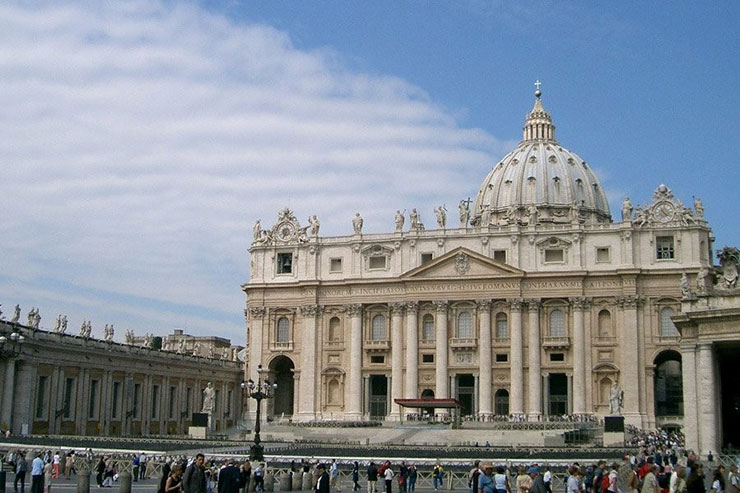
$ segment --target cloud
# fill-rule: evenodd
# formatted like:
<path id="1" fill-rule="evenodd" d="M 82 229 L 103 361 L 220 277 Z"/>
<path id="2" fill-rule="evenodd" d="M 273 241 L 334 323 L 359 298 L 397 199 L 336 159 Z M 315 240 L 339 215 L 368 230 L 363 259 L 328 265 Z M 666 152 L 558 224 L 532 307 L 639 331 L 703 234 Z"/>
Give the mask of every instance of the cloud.
<path id="1" fill-rule="evenodd" d="M 251 226 L 258 217 L 265 225 L 273 222 L 279 209 L 288 204 L 301 219 L 315 213 L 322 220 L 322 235 L 350 233 L 352 211 L 362 211 L 369 232 L 390 231 L 394 209 L 416 207 L 429 216 L 436 203 L 453 203 L 474 193 L 493 162 L 512 146 L 480 130 L 461 127 L 454 115 L 422 90 L 397 77 L 354 73 L 343 64 L 341 54 L 329 48 L 310 51 L 296 49 L 288 33 L 263 25 L 238 23 L 189 3 L 138 1 L 95 3 L 0 4 L 0 143 L 2 178 L 0 237 L 0 297 L 7 312 L 14 303 L 39 306 L 48 319 L 65 312 L 75 321 L 90 318 L 143 332 L 168 333 L 173 327 L 188 325 L 198 332 L 224 335 L 242 343 L 244 295 L 238 287 L 248 279 Z"/>

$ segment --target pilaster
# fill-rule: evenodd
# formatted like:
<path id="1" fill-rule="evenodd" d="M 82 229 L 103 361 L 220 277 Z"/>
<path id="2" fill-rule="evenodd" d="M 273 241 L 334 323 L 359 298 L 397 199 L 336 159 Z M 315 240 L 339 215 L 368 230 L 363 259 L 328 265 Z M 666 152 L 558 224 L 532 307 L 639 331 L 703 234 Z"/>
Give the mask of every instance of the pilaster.
<path id="1" fill-rule="evenodd" d="M 316 373 L 318 360 L 317 353 L 318 342 L 317 339 L 317 317 L 320 313 L 320 307 L 315 304 L 308 304 L 300 307 L 301 321 L 301 378 L 305 384 L 304 390 L 301 394 L 301 398 L 299 402 L 298 417 L 298 421 L 310 421 L 314 419 L 317 411 L 316 400 Z"/>
<path id="2" fill-rule="evenodd" d="M 447 316 L 448 303 L 446 300 L 434 301 L 436 313 L 435 321 L 436 323 L 436 345 L 435 398 L 449 398 L 448 381 L 448 339 Z"/>
<path id="3" fill-rule="evenodd" d="M 542 414 L 541 364 L 541 344 L 540 335 L 539 312 L 541 301 L 538 299 L 527 300 L 527 305 L 529 314 L 528 327 L 528 400 L 528 411 L 529 419 L 536 422 Z"/>
<path id="4" fill-rule="evenodd" d="M 478 414 L 484 418 L 492 415 L 492 346 L 491 323 L 491 306 L 492 304 L 490 300 L 478 300 L 477 304 L 479 324 L 479 375 L 476 379 L 476 389 L 478 400 Z"/>
<path id="5" fill-rule="evenodd" d="M 408 302 L 406 305 L 406 375 L 405 398 L 416 398 L 418 391 L 418 302 Z"/>
<path id="6" fill-rule="evenodd" d="M 362 308 L 362 304 L 351 304 L 346 307 L 350 320 L 350 363 L 348 393 L 346 401 L 348 403 L 346 417 L 351 420 L 356 420 L 362 418 Z"/>
<path id="7" fill-rule="evenodd" d="M 523 299 L 509 299 L 511 314 L 510 349 L 510 414 L 523 414 L 524 410 L 523 387 L 523 357 L 522 336 L 523 332 L 522 321 L 522 311 L 524 304 Z"/>
<path id="8" fill-rule="evenodd" d="M 390 418 L 392 420 L 400 420 L 400 407 L 395 403 L 395 399 L 403 398 L 403 341 L 404 337 L 403 326 L 403 319 L 405 307 L 404 303 L 399 302 L 390 304 L 391 314 L 391 354 L 392 368 L 391 381 Z"/>

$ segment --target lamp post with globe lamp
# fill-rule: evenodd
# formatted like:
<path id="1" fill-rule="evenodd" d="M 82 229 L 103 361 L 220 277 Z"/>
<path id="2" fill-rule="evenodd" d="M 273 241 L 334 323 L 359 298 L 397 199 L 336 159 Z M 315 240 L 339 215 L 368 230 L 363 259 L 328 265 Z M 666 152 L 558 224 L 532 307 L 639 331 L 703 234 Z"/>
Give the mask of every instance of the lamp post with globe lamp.
<path id="1" fill-rule="evenodd" d="M 249 397 L 255 399 L 257 403 L 256 408 L 256 416 L 254 442 L 250 449 L 250 460 L 255 461 L 263 461 L 264 457 L 260 434 L 261 426 L 261 401 L 273 397 L 274 392 L 277 388 L 277 384 L 268 382 L 270 380 L 263 380 L 263 372 L 262 365 L 258 365 L 257 371 L 258 375 L 258 382 L 256 383 L 251 379 L 241 384 L 242 390 L 248 392 Z"/>
<path id="2" fill-rule="evenodd" d="M 25 338 L 21 333 L 14 331 L 10 334 L 4 333 L 0 333 L 0 363 L 6 366 L 5 377 L 5 382 L 13 382 L 16 369 L 16 359 L 22 352 L 22 348 Z M 3 427 L 7 426 L 8 429 L 1 430 L 9 435 L 12 425 L 12 410 L 14 387 L 12 383 L 9 385 L 4 385 L 1 390 L 2 406 L 0 409 L 0 423 L 3 423 Z"/>

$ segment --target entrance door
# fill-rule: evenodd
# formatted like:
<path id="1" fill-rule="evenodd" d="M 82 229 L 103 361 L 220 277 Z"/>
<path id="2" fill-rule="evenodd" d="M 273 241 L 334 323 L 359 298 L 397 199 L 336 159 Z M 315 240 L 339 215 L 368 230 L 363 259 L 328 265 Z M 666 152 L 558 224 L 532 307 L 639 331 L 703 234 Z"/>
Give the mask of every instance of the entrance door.
<path id="1" fill-rule="evenodd" d="M 471 374 L 456 375 L 457 398 L 463 405 L 461 412 L 462 416 L 467 416 L 473 414 L 474 380 L 474 376 Z"/>
<path id="2" fill-rule="evenodd" d="M 548 415 L 564 415 L 568 414 L 568 397 L 567 378 L 566 374 L 560 373 L 556 373 L 548 375 L 549 383 L 549 392 Z"/>
<path id="3" fill-rule="evenodd" d="M 387 393 L 388 389 L 387 378 L 385 375 L 370 375 L 370 415 L 371 419 L 384 419 L 387 414 Z"/>
<path id="4" fill-rule="evenodd" d="M 740 346 L 732 346 L 718 347 L 717 352 L 719 363 L 719 377 L 717 385 L 720 390 L 721 408 L 721 427 L 722 435 L 720 443 L 723 448 L 727 447 L 731 444 L 735 446 L 740 443 L 740 374 L 737 370 L 737 363 L 740 358 Z"/>
<path id="5" fill-rule="evenodd" d="M 272 400 L 272 415 L 277 418 L 293 416 L 294 386 L 294 374 L 293 376 L 294 363 L 287 357 L 281 356 L 273 360 L 270 366 L 270 372 L 273 376 L 277 385 Z"/>

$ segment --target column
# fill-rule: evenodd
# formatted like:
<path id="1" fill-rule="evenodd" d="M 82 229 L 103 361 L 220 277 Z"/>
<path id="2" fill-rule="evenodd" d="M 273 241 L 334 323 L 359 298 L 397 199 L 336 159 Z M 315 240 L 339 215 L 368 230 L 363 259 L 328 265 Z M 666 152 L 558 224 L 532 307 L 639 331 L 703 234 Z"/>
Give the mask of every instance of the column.
<path id="1" fill-rule="evenodd" d="M 529 419 L 536 422 L 542 414 L 541 367 L 541 347 L 539 317 L 540 300 L 528 300 L 528 310 L 529 314 L 528 325 L 528 411 Z"/>
<path id="2" fill-rule="evenodd" d="M 404 303 L 393 303 L 390 305 L 391 311 L 391 360 L 392 366 L 391 383 L 390 420 L 399 420 L 401 408 L 393 400 L 403 398 L 403 361 L 404 357 L 403 350 L 403 346 L 404 332 L 403 327 Z"/>
<path id="3" fill-rule="evenodd" d="M 75 420 L 76 424 L 75 425 L 77 435 L 85 435 L 89 406 L 89 369 L 81 369 L 77 381 L 77 392 Z"/>
<path id="4" fill-rule="evenodd" d="M 621 367 L 620 384 L 624 391 L 624 409 L 625 423 L 640 427 L 642 426 L 639 407 L 639 391 L 642 384 L 638 377 L 638 352 L 637 307 L 640 299 L 635 295 L 620 297 L 619 302 L 622 307 L 623 324 L 622 343 L 622 363 Z"/>
<path id="5" fill-rule="evenodd" d="M 479 325 L 479 377 L 477 377 L 478 415 L 482 417 L 489 417 L 492 413 L 492 370 L 491 309 L 491 300 L 478 300 L 477 302 Z"/>
<path id="6" fill-rule="evenodd" d="M 16 393 L 14 400 L 12 413 L 13 417 L 12 434 L 21 435 L 24 430 L 24 425 L 28 433 L 32 432 L 33 412 L 33 403 L 36 393 L 38 368 L 36 362 L 20 361 L 18 367 Z"/>
<path id="7" fill-rule="evenodd" d="M 406 374 L 405 397 L 410 399 L 417 398 L 418 394 L 418 302 L 408 302 L 406 305 Z"/>
<path id="8" fill-rule="evenodd" d="M 717 408 L 719 403 L 716 386 L 716 379 L 713 349 L 711 343 L 701 343 L 698 347 L 698 387 L 699 397 L 698 401 L 699 409 L 699 448 L 701 457 L 705 458 L 710 451 L 715 455 L 719 449 L 717 426 Z"/>
<path id="9" fill-rule="evenodd" d="M 369 415 L 370 411 L 370 394 L 371 390 L 370 385 L 370 379 L 369 375 L 362 376 L 362 395 L 364 396 L 362 412 L 363 415 Z"/>
<path id="10" fill-rule="evenodd" d="M 249 323 L 249 340 L 247 341 L 249 349 L 249 374 L 248 378 L 257 383 L 259 379 L 257 369 L 262 360 L 262 349 L 263 339 L 266 310 L 264 307 L 251 307 L 248 309 Z"/>
<path id="11" fill-rule="evenodd" d="M 550 400 L 549 373 L 543 376 L 543 414 L 548 417 L 550 413 L 550 408 L 549 404 Z"/>
<path id="12" fill-rule="evenodd" d="M 436 353 L 435 398 L 449 398 L 448 383 L 448 348 L 447 325 L 447 301 L 434 301 L 436 312 Z"/>
<path id="13" fill-rule="evenodd" d="M 6 364 L 2 396 L 2 413 L 0 416 L 0 422 L 5 423 L 12 427 L 13 422 L 12 417 L 13 402 L 15 383 L 15 375 L 16 359 L 10 358 Z"/>
<path id="14" fill-rule="evenodd" d="M 696 345 L 688 343 L 681 344 L 682 378 L 684 406 L 684 423 L 683 430 L 685 437 L 685 448 L 693 450 L 700 450 L 699 443 L 699 427 L 697 403 L 696 357 Z"/>
<path id="15" fill-rule="evenodd" d="M 585 347 L 584 311 L 586 300 L 583 298 L 572 298 L 571 302 L 574 312 L 573 349 L 573 412 L 576 414 L 582 414 L 586 413 L 586 392 Z"/>
<path id="16" fill-rule="evenodd" d="M 508 300 L 511 308 L 510 359 L 510 396 L 509 398 L 511 414 L 522 414 L 524 411 L 523 398 L 523 360 L 522 337 L 523 330 L 522 323 L 522 316 L 523 300 L 519 299 Z"/>
<path id="17" fill-rule="evenodd" d="M 321 388 L 316 378 L 317 352 L 317 316 L 319 313 L 319 306 L 315 304 L 300 306 L 300 311 L 302 318 L 301 343 L 301 376 L 303 391 L 300 398 L 298 416 L 298 421 L 310 421 L 315 418 L 316 408 L 316 389 Z"/>
<path id="18" fill-rule="evenodd" d="M 359 420 L 362 416 L 362 309 L 362 304 L 353 304 L 348 306 L 347 310 L 350 317 L 350 357 L 349 380 L 347 402 L 348 403 L 346 417 L 352 420 Z"/>
<path id="19" fill-rule="evenodd" d="M 100 419 L 102 420 L 103 426 L 101 431 L 103 436 L 111 436 L 110 428 L 111 420 L 115 412 L 112 405 L 113 384 L 112 373 L 110 370 L 105 370 L 101 382 L 101 398 Z"/>

